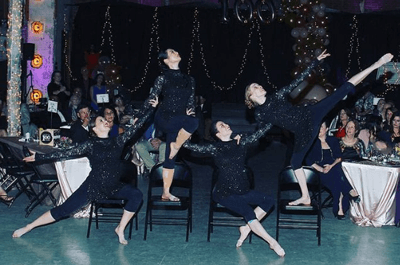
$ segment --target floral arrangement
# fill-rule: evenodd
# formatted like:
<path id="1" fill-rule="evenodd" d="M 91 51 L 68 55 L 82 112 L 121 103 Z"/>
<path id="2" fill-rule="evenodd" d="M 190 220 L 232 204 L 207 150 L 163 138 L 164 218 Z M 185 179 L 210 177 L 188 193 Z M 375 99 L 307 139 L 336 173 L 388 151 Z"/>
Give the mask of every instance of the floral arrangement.
<path id="1" fill-rule="evenodd" d="M 54 140 L 57 142 L 55 143 L 58 148 L 65 150 L 72 148 L 73 144 L 72 139 L 69 138 L 65 136 L 61 136 L 60 139 Z"/>

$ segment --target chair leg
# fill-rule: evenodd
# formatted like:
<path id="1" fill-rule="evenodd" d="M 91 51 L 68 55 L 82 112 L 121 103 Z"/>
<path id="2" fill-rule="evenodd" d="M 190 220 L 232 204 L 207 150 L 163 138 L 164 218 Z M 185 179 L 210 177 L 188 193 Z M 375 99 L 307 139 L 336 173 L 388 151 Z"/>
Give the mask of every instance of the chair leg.
<path id="1" fill-rule="evenodd" d="M 89 221 L 88 225 L 87 238 L 89 238 L 90 234 L 91 227 L 92 223 L 93 210 L 94 206 L 94 202 L 91 202 L 90 211 L 89 219 L 88 223 Z"/>
<path id="2" fill-rule="evenodd" d="M 144 238 L 145 241 L 147 238 L 147 232 L 149 220 L 150 205 L 148 202 L 147 206 L 145 220 Z"/>

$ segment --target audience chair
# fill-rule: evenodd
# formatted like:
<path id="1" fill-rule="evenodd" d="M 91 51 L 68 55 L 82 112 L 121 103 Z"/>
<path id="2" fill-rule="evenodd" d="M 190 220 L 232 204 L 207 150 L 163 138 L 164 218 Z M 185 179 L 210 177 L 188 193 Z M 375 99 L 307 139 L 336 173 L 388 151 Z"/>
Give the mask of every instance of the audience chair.
<path id="1" fill-rule="evenodd" d="M 33 196 L 33 190 L 31 185 L 30 187 L 29 178 L 35 174 L 33 170 L 24 165 L 24 164 L 21 160 L 16 158 L 11 149 L 7 144 L 0 142 L 0 184 L 7 193 L 16 188 L 19 191 L 13 196 L 14 198 L 11 202 L 7 203 L 10 208 L 12 204 L 23 192 L 27 195 L 29 199 Z"/>
<path id="2" fill-rule="evenodd" d="M 90 213 L 89 217 L 87 234 L 87 238 L 89 238 L 91 229 L 92 222 L 96 222 L 96 229 L 99 229 L 99 222 L 108 223 L 119 223 L 121 219 L 122 215 L 122 210 L 126 202 L 126 201 L 122 199 L 110 198 L 109 199 L 93 200 L 90 204 Z M 129 161 L 123 160 L 121 166 L 123 167 L 121 179 L 122 182 L 133 185 L 135 187 L 137 187 L 137 168 L 134 164 Z M 129 224 L 129 239 L 131 239 L 133 223 L 134 218 L 135 220 L 135 229 L 138 230 L 138 210 L 130 221 Z M 100 208 L 102 210 L 99 212 Z"/>
<path id="3" fill-rule="evenodd" d="M 175 166 L 173 182 L 171 188 L 174 188 L 174 194 L 180 198 L 180 201 L 166 201 L 161 199 L 163 183 L 163 179 L 162 174 L 163 164 L 160 164 L 153 167 L 150 173 L 148 191 L 148 197 L 145 221 L 144 241 L 147 239 L 147 230 L 149 225 L 151 232 L 154 224 L 163 225 L 179 225 L 186 226 L 186 242 L 188 241 L 190 232 L 192 232 L 192 174 L 190 169 L 184 162 L 176 162 Z"/>
<path id="4" fill-rule="evenodd" d="M 301 205 L 293 206 L 289 205 L 288 203 L 299 197 L 297 192 L 295 192 L 295 198 L 292 191 L 299 191 L 299 187 L 298 182 L 293 170 L 290 167 L 285 169 L 280 173 L 278 189 L 278 197 L 277 202 L 278 204 L 276 230 L 276 239 L 278 242 L 280 229 L 300 229 L 315 230 L 319 246 L 321 243 L 321 188 L 319 176 L 315 170 L 310 167 L 303 167 L 306 177 L 307 185 L 313 199 L 310 206 Z"/>
<path id="5" fill-rule="evenodd" d="M 214 230 L 214 226 L 233 227 L 238 227 L 242 226 L 246 224 L 244 217 L 237 214 L 228 209 L 224 206 L 214 201 L 212 197 L 213 192 L 215 188 L 215 185 L 217 181 L 219 172 L 216 167 L 213 172 L 211 187 L 210 201 L 209 206 L 209 213 L 208 226 L 207 241 L 210 242 L 210 237 Z M 252 190 L 254 187 L 254 175 L 252 171 L 249 167 L 246 167 L 246 172 L 250 182 L 251 188 Z M 250 233 L 249 241 L 251 244 L 251 239 L 252 233 Z"/>
<path id="6" fill-rule="evenodd" d="M 53 194 L 53 190 L 59 185 L 57 174 L 42 174 L 38 168 L 38 164 L 35 162 L 25 163 L 34 171 L 34 175 L 31 177 L 29 182 L 32 187 L 35 183 L 38 187 L 38 189 L 33 189 L 32 196 L 28 205 L 25 209 L 26 213 L 25 217 L 28 217 L 35 207 L 42 203 L 46 198 L 49 198 L 54 206 L 57 206 L 57 200 Z M 31 154 L 28 148 L 24 145 L 23 152 L 25 157 L 30 156 Z"/>

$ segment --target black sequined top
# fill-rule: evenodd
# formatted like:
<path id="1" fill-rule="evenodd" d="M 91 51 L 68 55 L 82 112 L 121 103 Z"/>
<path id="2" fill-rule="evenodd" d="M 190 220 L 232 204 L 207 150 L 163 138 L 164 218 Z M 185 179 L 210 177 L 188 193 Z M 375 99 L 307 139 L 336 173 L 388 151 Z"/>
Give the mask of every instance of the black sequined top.
<path id="1" fill-rule="evenodd" d="M 134 125 L 130 127 L 122 134 L 117 137 L 111 138 L 101 138 L 95 137 L 91 138 L 87 141 L 77 145 L 76 147 L 70 150 L 57 152 L 46 154 L 35 154 L 35 161 L 52 160 L 57 160 L 66 159 L 72 156 L 85 156 L 89 159 L 90 165 L 92 169 L 85 181 L 89 181 L 88 192 L 89 199 L 101 199 L 108 198 L 123 187 L 125 184 L 120 181 L 121 171 L 121 162 L 120 157 L 126 142 L 135 136 L 135 135 L 143 125 L 152 112 L 153 108 L 151 108 Z"/>
<path id="2" fill-rule="evenodd" d="M 203 144 L 195 144 L 188 142 L 184 143 L 184 147 L 196 152 L 212 154 L 215 165 L 219 169 L 219 174 L 214 191 L 214 197 L 217 202 L 222 198 L 235 194 L 246 194 L 250 189 L 250 184 L 245 169 L 245 160 L 247 145 L 256 141 L 266 133 L 273 125 L 267 125 L 262 127 L 251 135 L 242 135 L 239 145 L 235 139 L 227 142 L 219 141 L 215 143 Z"/>
<path id="3" fill-rule="evenodd" d="M 150 95 L 148 99 L 145 103 L 145 106 L 149 106 L 148 101 L 157 97 L 163 97 L 160 101 L 156 115 L 168 120 L 177 115 L 186 115 L 186 109 L 195 109 L 195 82 L 193 78 L 183 73 L 179 70 L 167 69 L 164 74 L 157 77 L 153 86 L 150 92 Z"/>
<path id="4" fill-rule="evenodd" d="M 311 112 L 305 105 L 293 106 L 287 99 L 288 94 L 304 80 L 306 76 L 310 74 L 311 70 L 317 65 L 318 61 L 314 60 L 290 85 L 284 87 L 272 95 L 266 97 L 266 101 L 261 105 L 257 106 L 255 110 L 255 118 L 260 123 L 270 123 L 274 125 L 290 131 L 295 134 L 295 140 L 299 142 L 299 144 L 295 146 L 295 151 L 301 150 L 308 142 L 312 140 L 312 119 Z"/>

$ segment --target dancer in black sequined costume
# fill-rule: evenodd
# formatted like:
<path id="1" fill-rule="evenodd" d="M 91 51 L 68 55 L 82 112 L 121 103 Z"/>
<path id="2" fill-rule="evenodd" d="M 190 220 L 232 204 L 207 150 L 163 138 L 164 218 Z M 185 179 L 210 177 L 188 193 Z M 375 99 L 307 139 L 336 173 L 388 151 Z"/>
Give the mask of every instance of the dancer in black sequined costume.
<path id="1" fill-rule="evenodd" d="M 62 204 L 48 211 L 31 223 L 24 227 L 17 230 L 13 233 L 13 237 L 20 237 L 34 228 L 57 221 L 67 217 L 74 212 L 78 210 L 94 199 L 105 199 L 110 197 L 127 200 L 121 220 L 115 231 L 119 238 L 119 242 L 125 245 L 128 243 L 124 236 L 124 231 L 126 226 L 137 210 L 142 200 L 142 195 L 141 191 L 129 184 L 124 184 L 119 180 L 122 174 L 120 157 L 126 142 L 131 139 L 142 126 L 152 112 L 150 108 L 142 118 L 118 137 L 112 138 L 108 137 L 110 129 L 107 122 L 104 117 L 99 116 L 91 122 L 90 127 L 97 137 L 93 137 L 86 141 L 69 150 L 56 152 L 48 154 L 37 154 L 24 158 L 24 161 L 28 162 L 48 160 L 58 160 L 74 156 L 86 156 L 89 160 L 92 169 L 87 178 L 75 192 Z M 158 104 L 157 98 L 149 102 L 154 108 Z"/>
<path id="2" fill-rule="evenodd" d="M 203 144 L 195 144 L 188 142 L 184 143 L 184 147 L 197 152 L 211 154 L 218 171 L 218 178 L 212 195 L 214 200 L 229 209 L 243 216 L 248 224 L 239 228 L 241 235 L 235 246 L 240 247 L 251 231 L 252 231 L 268 242 L 270 246 L 279 256 L 283 257 L 286 254 L 277 241 L 269 235 L 263 227 L 260 222 L 273 205 L 273 199 L 269 196 L 263 193 L 250 189 L 250 183 L 245 168 L 245 156 L 248 145 L 255 142 L 267 132 L 273 126 L 269 124 L 262 127 L 254 133 L 250 135 L 243 135 L 238 139 L 231 139 L 232 132 L 228 124 L 219 121 L 212 124 L 212 133 L 220 140 L 215 143 Z M 258 205 L 254 210 L 251 205 Z"/>
<path id="3" fill-rule="evenodd" d="M 173 179 L 174 171 L 175 157 L 183 143 L 187 140 L 198 127 L 198 119 L 194 117 L 195 112 L 195 82 L 193 78 L 183 73 L 179 69 L 179 63 L 181 60 L 179 53 L 172 49 L 168 49 L 164 52 L 160 52 L 159 57 L 161 61 L 163 71 L 162 75 L 158 76 L 150 93 L 149 100 L 160 95 L 160 104 L 155 116 L 155 123 L 156 129 L 161 131 L 166 134 L 166 147 L 165 160 L 163 166 L 163 173 L 164 188 L 162 198 L 164 200 L 179 201 L 179 199 L 170 193 L 170 189 Z"/>
<path id="4" fill-rule="evenodd" d="M 294 150 L 291 161 L 291 165 L 299 182 L 302 194 L 302 197 L 297 200 L 290 203 L 292 205 L 302 204 L 306 205 L 310 204 L 310 199 L 305 178 L 305 174 L 301 168 L 303 160 L 318 133 L 321 121 L 328 112 L 359 83 L 374 70 L 388 62 L 393 58 L 393 55 L 387 54 L 382 57 L 376 62 L 369 67 L 354 76 L 332 94 L 314 105 L 302 106 L 293 106 L 286 98 L 289 93 L 302 82 L 316 64 L 321 60 L 329 55 L 324 51 L 305 71 L 288 86 L 281 89 L 269 97 L 266 97 L 266 92 L 260 84 L 253 83 L 246 88 L 245 97 L 246 104 L 249 108 L 256 107 L 255 115 L 258 123 L 269 123 L 290 131 L 294 134 L 295 139 Z"/>

